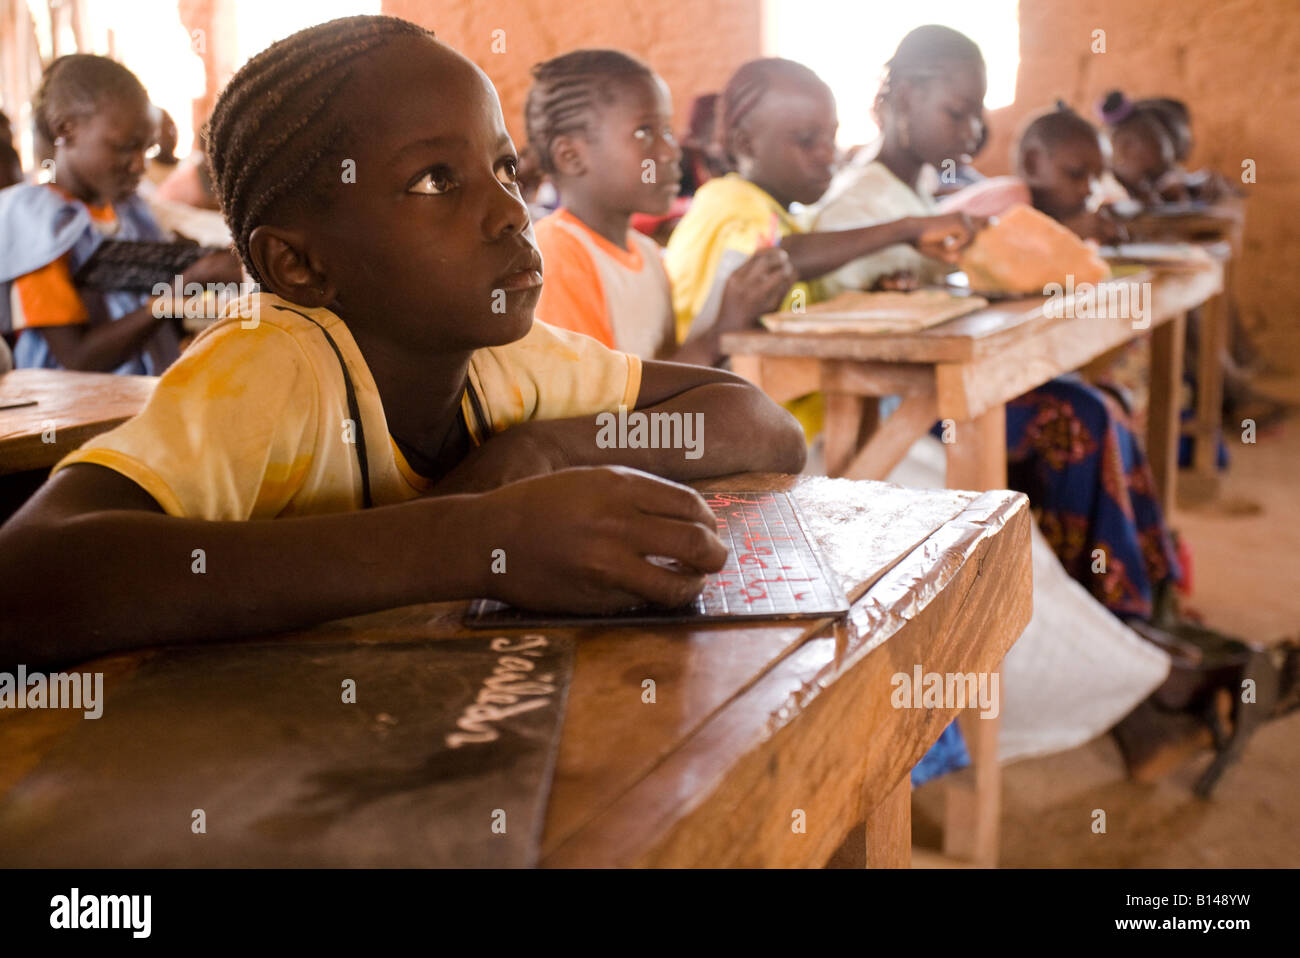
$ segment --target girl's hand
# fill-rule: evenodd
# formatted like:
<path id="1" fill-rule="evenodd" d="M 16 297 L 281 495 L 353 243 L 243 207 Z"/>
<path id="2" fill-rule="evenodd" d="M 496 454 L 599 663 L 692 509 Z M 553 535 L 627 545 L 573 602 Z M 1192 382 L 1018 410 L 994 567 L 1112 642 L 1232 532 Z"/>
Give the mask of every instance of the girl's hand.
<path id="1" fill-rule="evenodd" d="M 719 331 L 730 331 L 743 329 L 753 325 L 761 315 L 777 309 L 798 277 L 787 253 L 779 247 L 767 247 L 757 251 L 728 277 L 724 287 L 716 325 Z"/>
<path id="2" fill-rule="evenodd" d="M 496 549 L 504 549 L 506 573 L 487 576 L 491 597 L 525 609 L 575 613 L 612 612 L 647 603 L 673 607 L 687 603 L 702 590 L 706 574 L 721 569 L 728 552 L 716 533 L 716 520 L 704 500 L 691 489 L 635 470 L 618 467 L 576 468 L 513 483 L 489 495 L 489 523 L 479 544 L 486 556 Z M 673 568 L 646 559 L 652 555 L 674 560 Z"/>
<path id="3" fill-rule="evenodd" d="M 1090 239 L 1104 245 L 1127 242 L 1129 238 L 1126 228 L 1111 211 L 1109 206 L 1102 206 L 1095 212 L 1086 212 L 1061 222 L 1083 239 Z"/>
<path id="4" fill-rule="evenodd" d="M 916 273 L 908 271 L 898 271 L 879 278 L 873 286 L 873 290 L 886 291 L 912 291 L 920 288 L 920 280 Z"/>
<path id="5" fill-rule="evenodd" d="M 242 278 L 242 271 L 238 259 L 228 250 L 205 255 L 186 268 L 182 274 L 183 283 L 197 283 L 204 286 L 210 283 L 239 283 Z"/>
<path id="6" fill-rule="evenodd" d="M 960 255 L 960 251 L 972 241 L 976 233 L 987 224 L 987 218 L 973 217 L 961 211 L 940 215 L 915 219 L 916 233 L 911 242 L 914 247 L 925 256 L 949 263 L 956 263 Z"/>

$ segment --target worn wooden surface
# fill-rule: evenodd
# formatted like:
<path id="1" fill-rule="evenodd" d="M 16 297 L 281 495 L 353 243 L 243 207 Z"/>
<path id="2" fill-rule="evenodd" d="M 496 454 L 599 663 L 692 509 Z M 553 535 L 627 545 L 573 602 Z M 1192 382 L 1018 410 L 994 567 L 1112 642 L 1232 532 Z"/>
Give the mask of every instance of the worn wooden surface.
<path id="1" fill-rule="evenodd" d="M 866 818 L 881 844 L 868 857 L 879 864 L 901 864 L 898 835 L 907 827 L 908 804 L 898 798 L 910 769 L 938 736 L 956 710 L 893 708 L 890 677 L 920 664 L 929 672 L 993 670 L 1029 620 L 1031 596 L 1028 508 L 1019 494 L 905 490 L 881 484 L 752 475 L 702 484 L 715 489 L 794 489 L 817 540 L 854 604 L 846 620 L 736 627 L 598 628 L 562 631 L 577 640 L 576 664 L 542 842 L 543 865 L 818 865 L 825 862 L 855 824 Z M 303 634 L 312 638 L 346 636 L 363 645 L 461 634 L 462 602 L 411 607 L 322 625 Z M 28 711 L 0 714 L 0 792 L 34 772 L 75 720 L 64 713 Z M 129 681 L 133 669 L 155 651 L 104 659 L 105 681 Z M 646 701 L 646 679 L 653 680 L 654 702 Z"/>
<path id="2" fill-rule="evenodd" d="M 37 400 L 34 405 L 0 409 L 0 475 L 50 467 L 92 437 L 113 427 L 140 412 L 154 389 L 158 378 L 143 376 L 120 376 L 107 373 L 87 373 L 58 370 L 22 369 L 0 374 L 0 403 L 16 400 Z"/>
<path id="3" fill-rule="evenodd" d="M 989 415 L 1003 415 L 1006 402 L 1058 376 L 1081 367 L 1130 340 L 1153 333 L 1164 365 L 1173 359 L 1163 327 L 1216 296 L 1224 289 L 1224 262 L 1210 259 L 1194 270 L 1152 270 L 1126 279 L 1130 283 L 1149 283 L 1149 326 L 1119 315 L 1106 318 L 1047 315 L 1042 297 L 1005 302 L 918 333 L 856 336 L 754 332 L 725 334 L 721 347 L 733 356 L 733 368 L 767 390 L 770 384 L 784 394 L 794 382 L 811 382 L 810 360 L 821 364 L 821 383 L 828 393 L 877 397 L 891 394 L 932 397 L 936 419 L 953 421 L 957 440 L 947 450 L 964 461 L 950 466 L 950 472 L 992 475 L 975 461 L 994 452 L 987 444 L 976 450 L 963 447 L 963 438 L 974 435 L 987 439 L 989 430 L 978 425 Z M 889 420 L 848 453 L 838 445 L 832 467 L 836 474 L 855 479 L 883 479 L 909 444 L 900 424 L 889 430 Z M 1180 378 L 1159 374 L 1153 377 L 1152 403 L 1163 415 L 1171 403 L 1176 410 Z M 1156 473 L 1165 476 L 1176 476 L 1176 449 L 1161 438 L 1161 446 L 1150 451 Z M 853 431 L 830 420 L 840 411 L 853 409 L 847 401 L 828 405 L 827 434 L 841 436 Z M 919 438 L 932 423 L 921 423 L 922 404 L 913 402 L 907 426 L 912 439 Z M 1208 407 L 1214 401 L 1215 377 L 1205 368 Z M 973 483 L 965 488 L 997 488 L 997 483 Z"/>

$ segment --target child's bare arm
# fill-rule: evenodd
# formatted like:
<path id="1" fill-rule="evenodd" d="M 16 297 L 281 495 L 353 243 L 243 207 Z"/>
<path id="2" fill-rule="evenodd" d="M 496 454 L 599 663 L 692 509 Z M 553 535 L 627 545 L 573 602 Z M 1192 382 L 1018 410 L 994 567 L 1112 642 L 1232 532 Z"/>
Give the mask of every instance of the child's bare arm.
<path id="1" fill-rule="evenodd" d="M 866 227 L 788 235 L 781 240 L 781 247 L 786 250 L 800 280 L 815 279 L 833 271 L 854 260 L 898 243 L 926 244 L 922 252 L 930 255 L 935 252 L 935 240 L 952 239 L 940 248 L 946 253 L 954 253 L 970 241 L 978 225 L 964 213 L 951 213 L 928 217 L 909 217 Z"/>
<path id="2" fill-rule="evenodd" d="M 639 417 L 630 418 L 626 436 L 621 435 L 617 414 L 524 422 L 496 435 L 473 452 L 437 486 L 437 495 L 482 491 L 525 477 L 577 466 L 622 465 L 680 481 L 747 472 L 800 472 L 806 458 L 806 441 L 797 420 L 743 378 L 719 369 L 647 360 L 635 412 L 646 414 L 641 435 L 647 446 L 634 445 L 631 430 Z M 649 448 L 651 429 L 657 437 L 656 448 Z"/>
<path id="3" fill-rule="evenodd" d="M 224 639 L 308 626 L 315 622 L 418 602 L 485 596 L 536 607 L 605 612 L 646 600 L 678 605 L 700 590 L 703 573 L 720 567 L 725 555 L 706 504 L 690 489 L 626 470 L 580 469 L 515 484 L 489 494 L 415 500 L 406 504 L 320 517 L 234 522 L 170 518 L 134 483 L 104 467 L 79 463 L 58 473 L 0 532 L 0 662 L 33 663 L 67 660 L 158 643 Z M 643 561 L 647 551 L 676 558 L 696 572 L 672 572 Z M 491 574 L 494 549 L 504 550 L 506 574 Z"/>
<path id="4" fill-rule="evenodd" d="M 62 325 L 39 328 L 56 360 L 67 370 L 111 372 L 138 353 L 170 318 L 159 310 L 154 310 L 154 299 L 143 306 L 111 322 Z M 182 275 L 182 284 L 236 281 L 240 278 L 237 262 L 230 253 L 221 252 L 208 254 L 195 262 Z"/>

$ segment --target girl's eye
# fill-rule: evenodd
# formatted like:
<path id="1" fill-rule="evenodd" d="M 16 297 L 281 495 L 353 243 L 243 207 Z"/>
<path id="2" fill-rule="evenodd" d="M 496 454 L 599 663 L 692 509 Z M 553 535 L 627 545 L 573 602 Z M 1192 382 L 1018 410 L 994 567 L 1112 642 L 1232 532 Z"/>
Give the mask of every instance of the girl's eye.
<path id="1" fill-rule="evenodd" d="M 642 144 L 647 145 L 653 141 L 654 137 L 654 133 L 651 127 L 647 126 L 643 126 L 635 130 L 633 136 Z"/>
<path id="2" fill-rule="evenodd" d="M 417 182 L 410 187 L 409 192 L 419 193 L 429 195 L 440 195 L 448 192 L 456 186 L 447 169 L 439 167 L 423 173 Z"/>
<path id="3" fill-rule="evenodd" d="M 514 157 L 503 160 L 499 166 L 497 172 L 497 179 L 505 185 L 516 185 L 518 176 L 517 161 Z"/>

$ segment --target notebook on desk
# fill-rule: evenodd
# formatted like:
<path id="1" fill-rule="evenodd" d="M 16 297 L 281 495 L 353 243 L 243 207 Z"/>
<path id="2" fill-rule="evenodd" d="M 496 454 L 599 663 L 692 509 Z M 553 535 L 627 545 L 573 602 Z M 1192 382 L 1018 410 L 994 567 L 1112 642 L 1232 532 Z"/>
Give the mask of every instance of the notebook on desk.
<path id="1" fill-rule="evenodd" d="M 837 615 L 848 610 L 848 600 L 808 530 L 792 496 L 784 492 L 715 492 L 703 494 L 717 521 L 718 532 L 729 552 L 724 569 L 708 576 L 703 590 L 690 605 L 676 609 L 643 606 L 610 615 L 589 616 L 534 613 L 490 600 L 472 602 L 464 621 L 471 628 L 491 629 L 560 626 L 698 623 L 742 618 L 765 619 L 798 619 Z"/>
<path id="2" fill-rule="evenodd" d="M 223 251 L 218 248 L 201 246 L 187 242 L 137 241 L 104 239 L 74 274 L 74 283 L 80 287 L 105 291 L 118 290 L 137 292 L 151 292 L 157 284 L 171 285 L 190 266 L 205 255 Z"/>

